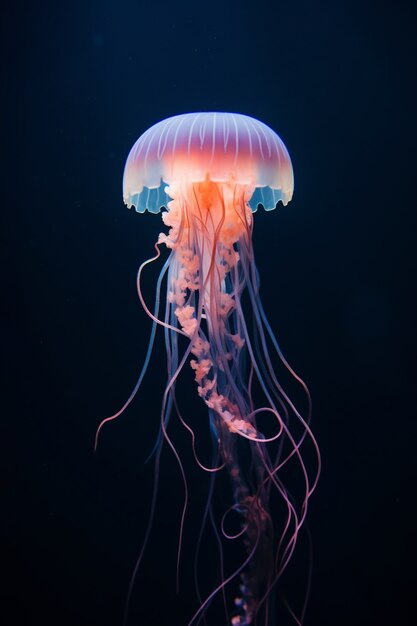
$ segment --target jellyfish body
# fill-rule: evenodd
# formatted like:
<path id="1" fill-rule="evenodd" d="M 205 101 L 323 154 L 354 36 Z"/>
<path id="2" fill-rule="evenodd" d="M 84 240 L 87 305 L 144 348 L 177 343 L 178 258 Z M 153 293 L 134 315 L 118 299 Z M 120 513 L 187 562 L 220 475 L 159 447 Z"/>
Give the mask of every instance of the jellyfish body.
<path id="1" fill-rule="evenodd" d="M 140 286 L 141 272 L 148 262 L 141 266 L 138 276 L 139 297 L 155 325 L 164 326 L 168 360 L 168 380 L 162 404 L 160 437 L 157 445 L 156 464 L 165 441 L 170 445 L 184 473 L 180 458 L 169 437 L 168 424 L 171 412 L 175 411 L 184 427 L 194 434 L 178 407 L 175 392 L 178 375 L 188 362 L 193 371 L 198 395 L 207 408 L 215 451 L 213 467 L 207 468 L 195 457 L 201 469 L 212 473 L 211 494 L 218 472 L 229 472 L 234 500 L 224 514 L 235 511 L 240 519 L 240 532 L 232 537 L 226 532 L 222 518 L 219 533 L 226 539 L 241 539 L 244 551 L 240 566 L 230 574 L 222 572 L 221 579 L 202 601 L 190 624 L 198 624 L 217 594 L 233 586 L 234 610 L 227 609 L 232 626 L 273 623 L 271 592 L 291 558 L 299 531 L 306 515 L 308 500 L 317 483 L 320 465 L 318 448 L 310 429 L 310 398 L 306 386 L 285 361 L 263 310 L 259 294 L 259 277 L 255 264 L 252 237 L 255 210 L 260 203 L 269 211 L 280 201 L 285 205 L 293 195 L 293 175 L 290 157 L 281 139 L 267 125 L 247 116 L 228 113 L 196 113 L 176 116 L 158 123 L 143 134 L 133 146 L 126 163 L 123 185 L 124 202 L 139 212 L 157 213 L 165 206 L 162 218 L 169 231 L 160 234 L 156 246 L 158 259 L 162 246 L 169 249 L 169 257 L 161 273 L 159 287 L 166 275 L 167 289 L 164 320 L 158 317 L 158 308 L 152 313 L 144 302 Z M 303 418 L 282 387 L 274 371 L 272 351 L 307 393 L 308 414 Z M 297 507 L 282 479 L 285 465 L 296 462 L 303 482 L 302 498 Z M 301 447 L 311 441 L 319 462 L 311 476 L 304 463 Z M 283 518 L 276 526 L 269 503 L 275 498 L 282 501 Z M 271 421 L 266 437 L 259 427 L 260 418 L 263 425 L 268 416 Z M 264 400 L 255 406 L 254 388 L 257 396 Z M 291 611 L 296 623 L 303 621 Z"/>

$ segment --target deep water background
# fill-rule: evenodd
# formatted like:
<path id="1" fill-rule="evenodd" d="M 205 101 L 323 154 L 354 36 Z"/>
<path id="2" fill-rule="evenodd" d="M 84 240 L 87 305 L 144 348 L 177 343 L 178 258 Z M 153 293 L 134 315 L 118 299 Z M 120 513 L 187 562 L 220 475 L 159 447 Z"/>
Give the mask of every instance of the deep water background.
<path id="1" fill-rule="evenodd" d="M 152 255 L 154 241 L 161 228 L 159 217 L 128 212 L 121 201 L 123 163 L 132 144 L 147 127 L 169 115 L 198 110 L 225 110 L 248 114 L 263 120 L 280 134 L 292 155 L 296 183 L 294 199 L 288 207 L 256 214 L 255 244 L 264 304 L 286 356 L 310 385 L 314 403 L 314 428 L 323 454 L 323 473 L 308 516 L 314 547 L 314 574 L 306 626 L 406 625 L 415 623 L 417 442 L 415 356 L 416 143 L 415 98 L 416 18 L 413 2 L 270 1 L 154 2 L 132 1 L 16 2 L 4 1 L 1 10 L 1 83 L 2 353 L 4 389 L 1 404 L 1 582 L 0 622 L 6 626 L 120 626 L 129 578 L 145 529 L 152 485 L 152 467 L 143 463 L 153 444 L 165 374 L 164 351 L 160 340 L 141 396 L 121 420 L 104 431 L 97 456 L 92 453 L 93 434 L 101 419 L 119 408 L 129 394 L 145 354 L 150 325 L 135 295 L 135 274 L 140 261 Z M 163 485 L 153 541 L 135 588 L 131 625 L 185 625 L 195 602 L 185 594 L 175 597 L 175 557 L 181 484 L 174 461 L 166 453 L 162 471 Z M 295 586 L 305 578 L 301 559 L 295 561 L 288 585 Z M 155 272 L 148 271 L 145 294 L 152 298 Z M 188 530 L 199 523 L 191 515 Z"/>

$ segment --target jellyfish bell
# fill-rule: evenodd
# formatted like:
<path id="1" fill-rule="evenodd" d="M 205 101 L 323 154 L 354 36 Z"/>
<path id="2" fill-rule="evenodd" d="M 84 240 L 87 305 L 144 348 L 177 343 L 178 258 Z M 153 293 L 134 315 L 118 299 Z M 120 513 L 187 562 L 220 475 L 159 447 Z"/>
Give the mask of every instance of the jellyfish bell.
<path id="1" fill-rule="evenodd" d="M 187 482 L 182 462 L 169 434 L 170 414 L 177 414 L 181 426 L 192 433 L 193 451 L 197 466 L 211 474 L 209 497 L 213 494 L 217 474 L 227 471 L 232 489 L 233 501 L 220 519 L 215 536 L 230 540 L 242 537 L 244 555 L 239 566 L 229 576 L 222 571 L 221 579 L 204 600 L 196 589 L 201 602 L 189 625 L 198 624 L 215 597 L 233 584 L 234 608 L 225 607 L 227 619 L 233 626 L 273 623 L 271 593 L 290 560 L 298 534 L 306 515 L 308 501 L 315 488 L 320 470 L 319 449 L 310 428 L 310 397 L 306 385 L 289 366 L 281 352 L 261 304 L 259 280 L 252 243 L 253 215 L 259 204 L 272 211 L 280 201 L 284 206 L 291 200 L 293 192 L 293 172 L 289 154 L 279 136 L 262 122 L 241 114 L 208 112 L 179 115 L 157 123 L 141 135 L 130 151 L 124 171 L 123 194 L 125 203 L 139 212 L 159 213 L 163 207 L 162 219 L 168 231 L 159 234 L 156 256 L 142 264 L 138 273 L 138 293 L 144 308 L 154 323 L 144 367 L 132 394 L 120 411 L 100 424 L 97 436 L 105 422 L 119 416 L 134 397 L 142 381 L 151 355 L 156 326 L 164 326 L 168 365 L 168 378 L 162 402 L 160 429 L 155 458 L 157 476 L 163 442 L 170 447 L 179 465 L 187 494 Z M 207 468 L 196 455 L 194 444 L 196 435 L 178 407 L 175 391 L 180 372 L 187 362 L 193 371 L 198 395 L 207 407 L 213 441 L 213 467 Z M 155 309 L 151 312 L 144 300 L 141 288 L 141 273 L 148 263 L 159 258 L 162 245 L 168 249 L 169 256 L 162 269 L 158 282 Z M 284 390 L 274 370 L 272 351 L 307 394 L 309 414 L 304 418 Z M 285 484 L 282 472 L 286 465 L 296 462 L 303 484 L 301 501 L 298 508 Z M 240 514 L 242 531 L 231 538 L 224 529 L 224 519 L 231 510 Z M 317 466 L 313 472 L 306 467 L 301 450 L 309 441 L 317 454 Z M 276 527 L 270 505 L 274 498 L 283 503 L 284 515 Z M 165 276 L 167 287 L 164 319 L 159 317 L 161 286 Z M 268 417 L 272 424 L 265 437 L 258 423 L 262 414 L 262 425 Z M 179 560 L 187 498 L 186 494 L 180 532 Z M 150 533 L 154 508 L 153 504 L 144 546 Z M 129 593 L 133 587 L 134 577 L 143 555 L 143 547 L 136 566 Z M 242 302 L 243 293 L 248 295 L 249 312 Z M 179 335 L 186 338 L 186 349 L 179 342 Z M 208 518 L 209 504 L 204 513 L 203 528 Z"/>
<path id="2" fill-rule="evenodd" d="M 262 122 L 245 115 L 220 112 L 206 112 L 178 115 L 157 123 L 140 136 L 130 151 L 125 168 L 123 182 L 123 198 L 129 208 L 133 206 L 139 212 L 159 212 L 161 207 L 166 205 L 165 184 L 171 185 L 200 183 L 208 179 L 214 183 L 233 183 L 247 187 L 248 201 L 252 209 L 256 210 L 258 204 L 262 204 L 266 210 L 274 209 L 279 200 L 285 205 L 292 199 L 294 183 L 291 161 L 285 145 L 276 133 Z"/>

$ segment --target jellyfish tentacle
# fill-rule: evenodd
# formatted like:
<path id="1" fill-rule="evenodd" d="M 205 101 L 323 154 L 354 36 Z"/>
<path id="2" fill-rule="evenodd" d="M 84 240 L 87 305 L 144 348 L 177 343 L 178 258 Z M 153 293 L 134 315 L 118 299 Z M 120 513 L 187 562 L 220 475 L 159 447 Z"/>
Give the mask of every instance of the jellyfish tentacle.
<path id="1" fill-rule="evenodd" d="M 311 395 L 307 386 L 303 380 L 288 363 L 280 348 L 266 316 L 261 300 L 256 294 L 259 290 L 259 279 L 255 276 L 255 284 L 253 283 L 254 277 L 248 281 L 248 290 L 253 308 L 257 327 L 261 340 L 262 348 L 265 358 L 263 361 L 266 365 L 267 370 L 273 382 L 271 388 L 278 391 L 301 423 L 304 429 L 297 446 L 301 446 L 306 436 L 308 435 L 314 447 L 317 460 L 317 467 L 309 494 L 311 496 L 318 482 L 321 471 L 321 459 L 318 445 L 309 425 L 311 419 L 312 409 Z M 267 333 L 278 356 L 293 378 L 299 382 L 303 389 L 306 395 L 308 403 L 308 408 L 307 417 L 303 418 L 279 382 L 273 369 L 263 329 L 263 325 L 265 326 Z"/>
<path id="2" fill-rule="evenodd" d="M 251 558 L 246 567 L 240 574 L 241 581 L 240 588 L 241 595 L 235 598 L 236 613 L 231 620 L 232 626 L 246 626 L 252 624 L 257 610 L 261 588 L 268 586 L 273 572 L 273 540 L 272 523 L 268 510 L 268 506 L 263 492 L 253 492 L 250 488 L 237 461 L 238 455 L 236 448 L 239 443 L 239 435 L 232 437 L 224 436 L 222 453 L 228 465 L 236 508 L 240 512 L 244 545 Z M 262 461 L 257 458 L 256 444 L 249 443 L 252 460 L 260 469 L 263 465 Z"/>
<path id="3" fill-rule="evenodd" d="M 151 358 L 156 332 L 157 323 L 156 320 L 158 318 L 160 301 L 161 286 L 170 264 L 170 258 L 168 258 L 165 263 L 160 273 L 157 281 L 155 301 L 154 314 L 153 314 L 156 319 L 153 321 L 145 359 L 142 368 L 136 383 L 130 395 L 122 407 L 114 414 L 102 420 L 96 430 L 94 444 L 94 453 L 97 449 L 99 436 L 102 429 L 105 424 L 116 419 L 124 413 L 135 397 L 141 385 L 147 370 Z M 159 258 L 159 254 L 147 261 L 147 263 L 151 262 Z M 149 458 L 153 455 L 154 451 L 153 449 Z M 138 274 L 143 265 L 145 264 L 142 264 L 139 269 Z"/>

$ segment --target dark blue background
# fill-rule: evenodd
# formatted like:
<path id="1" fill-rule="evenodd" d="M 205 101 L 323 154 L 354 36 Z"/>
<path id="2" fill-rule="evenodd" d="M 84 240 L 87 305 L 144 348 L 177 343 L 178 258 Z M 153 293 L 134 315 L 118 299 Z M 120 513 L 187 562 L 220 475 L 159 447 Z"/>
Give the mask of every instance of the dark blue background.
<path id="1" fill-rule="evenodd" d="M 307 626 L 411 624 L 415 613 L 416 553 L 415 279 L 413 275 L 416 240 L 415 14 L 412 2 L 268 1 L 157 2 L 129 1 L 21 2 L 5 2 L 1 10 L 2 72 L 2 338 L 5 391 L 1 403 L 2 476 L 1 502 L 3 533 L 0 620 L 5 625 L 115 626 L 120 624 L 129 577 L 145 529 L 153 469 L 143 465 L 155 433 L 165 373 L 163 345 L 159 344 L 144 391 L 131 410 L 103 433 L 98 455 L 92 456 L 92 440 L 98 422 L 125 402 L 145 354 L 149 323 L 135 296 L 135 275 L 138 264 L 150 255 L 161 225 L 159 217 L 128 212 L 120 199 L 123 164 L 132 143 L 150 125 L 173 114 L 201 110 L 230 110 L 258 117 L 279 132 L 292 155 L 296 184 L 293 202 L 286 208 L 256 215 L 255 242 L 264 303 L 285 353 L 310 386 L 314 401 L 314 427 L 323 453 L 323 474 L 309 516 L 314 546 L 314 574 Z M 182 490 L 177 470 L 168 453 L 163 465 L 164 485 L 154 538 L 135 590 L 131 624 L 183 625 L 189 616 L 194 600 L 174 595 L 176 534 Z M 155 273 L 149 271 L 145 292 L 151 296 Z M 292 581 L 304 578 L 295 562 Z"/>

